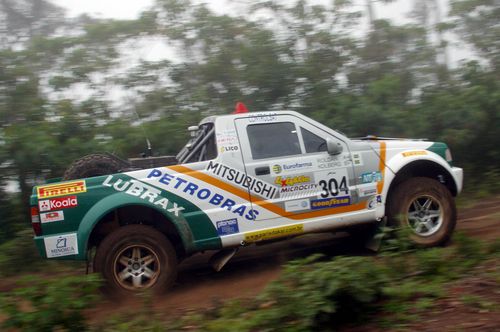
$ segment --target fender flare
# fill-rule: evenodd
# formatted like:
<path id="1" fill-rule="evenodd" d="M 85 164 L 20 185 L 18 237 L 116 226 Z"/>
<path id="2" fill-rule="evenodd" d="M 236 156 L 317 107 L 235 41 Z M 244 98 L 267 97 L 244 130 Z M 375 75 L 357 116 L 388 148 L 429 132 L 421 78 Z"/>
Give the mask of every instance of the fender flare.
<path id="1" fill-rule="evenodd" d="M 457 185 L 458 179 L 455 178 L 452 168 L 442 157 L 435 153 L 427 150 L 425 155 L 421 155 L 409 157 L 404 157 L 403 153 L 412 150 L 408 150 L 397 154 L 389 160 L 385 162 L 386 168 L 384 179 L 384 184 L 382 192 L 383 197 L 387 197 L 394 180 L 404 169 L 422 162 L 430 162 L 437 166 L 440 170 L 444 171 L 446 176 L 452 181 L 452 193 L 456 194 L 459 190 L 459 186 Z"/>
<path id="2" fill-rule="evenodd" d="M 161 209 L 146 201 L 142 200 L 130 195 L 126 195 L 122 193 L 115 193 L 104 198 L 94 205 L 87 212 L 83 218 L 78 228 L 77 234 L 78 238 L 78 248 L 80 255 L 86 255 L 91 234 L 96 226 L 105 215 L 121 207 L 132 205 L 138 205 L 147 207 L 157 211 L 173 224 L 177 231 L 180 237 L 186 253 L 190 253 L 194 251 L 194 237 L 190 227 L 185 219 L 182 215 L 176 216 L 169 212 Z"/>

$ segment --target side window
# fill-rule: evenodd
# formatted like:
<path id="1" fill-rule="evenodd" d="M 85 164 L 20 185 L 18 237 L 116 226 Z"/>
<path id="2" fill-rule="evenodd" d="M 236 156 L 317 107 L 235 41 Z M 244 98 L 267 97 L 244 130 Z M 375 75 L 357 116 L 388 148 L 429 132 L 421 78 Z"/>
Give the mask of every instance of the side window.
<path id="1" fill-rule="evenodd" d="M 254 124 L 247 127 L 247 132 L 251 148 L 252 155 L 254 160 L 274 157 L 278 157 L 301 154 L 301 150 L 297 133 L 295 126 L 292 122 L 283 122 L 279 123 Z"/>
<path id="2" fill-rule="evenodd" d="M 310 153 L 327 151 L 327 147 L 326 140 L 305 129 L 301 127 L 301 131 L 304 142 L 306 153 Z"/>

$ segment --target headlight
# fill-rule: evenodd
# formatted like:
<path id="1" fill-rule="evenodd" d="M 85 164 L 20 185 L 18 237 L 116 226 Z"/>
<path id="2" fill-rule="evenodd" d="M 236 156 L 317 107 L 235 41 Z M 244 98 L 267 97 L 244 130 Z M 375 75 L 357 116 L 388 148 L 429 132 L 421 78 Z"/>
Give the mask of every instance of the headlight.
<path id="1" fill-rule="evenodd" d="M 445 158 L 447 162 L 451 163 L 453 161 L 452 156 L 450 149 L 446 149 L 445 154 Z"/>

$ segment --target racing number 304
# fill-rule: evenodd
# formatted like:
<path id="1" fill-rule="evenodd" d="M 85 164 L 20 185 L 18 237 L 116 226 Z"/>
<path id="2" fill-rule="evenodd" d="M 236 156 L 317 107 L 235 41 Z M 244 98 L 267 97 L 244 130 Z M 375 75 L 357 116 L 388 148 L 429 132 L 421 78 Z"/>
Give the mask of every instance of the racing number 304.
<path id="1" fill-rule="evenodd" d="M 320 185 L 322 190 L 321 195 L 322 198 L 333 197 L 337 196 L 340 192 L 345 192 L 346 195 L 350 194 L 349 193 L 349 189 L 348 189 L 346 176 L 342 176 L 339 180 L 336 178 L 331 178 L 328 180 L 323 180 L 319 181 L 319 185 Z M 340 184 L 339 182 L 340 179 Z"/>

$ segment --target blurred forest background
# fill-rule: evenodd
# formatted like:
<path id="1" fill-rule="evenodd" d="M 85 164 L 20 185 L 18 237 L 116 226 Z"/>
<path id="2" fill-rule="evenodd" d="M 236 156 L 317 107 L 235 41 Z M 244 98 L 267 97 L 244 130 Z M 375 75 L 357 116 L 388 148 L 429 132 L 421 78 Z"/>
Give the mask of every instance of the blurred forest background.
<path id="1" fill-rule="evenodd" d="M 500 24 L 500 7 L 497 0 L 450 0 L 450 12 L 439 13 L 436 0 L 414 0 L 414 10 L 404 25 L 376 18 L 370 0 L 363 6 L 354 6 L 350 0 L 333 0 L 329 6 L 312 5 L 307 1 L 247 1 L 241 15 L 221 15 L 210 10 L 207 6 L 185 0 L 159 0 L 136 20 L 115 20 L 82 16 L 68 19 L 63 9 L 46 0 L 0 0 L 0 245 L 0 262 L 11 252 L 19 253 L 20 246 L 11 241 L 30 228 L 28 204 L 32 186 L 49 178 L 59 177 L 73 160 L 87 154 L 108 151 L 123 157 L 135 157 L 146 150 L 145 133 L 151 141 L 156 154 L 175 154 L 185 141 L 188 127 L 207 115 L 231 113 L 236 101 L 243 101 L 251 111 L 292 110 L 305 114 L 352 137 L 368 135 L 425 138 L 449 143 L 457 165 L 465 168 L 467 190 L 496 191 L 500 182 Z M 169 60 L 147 61 L 148 45 L 157 42 L 166 44 L 174 56 Z M 452 64 L 449 59 L 450 41 L 472 50 L 470 60 Z"/>

